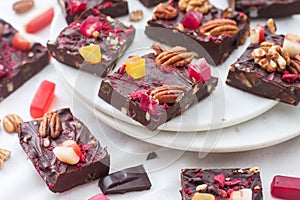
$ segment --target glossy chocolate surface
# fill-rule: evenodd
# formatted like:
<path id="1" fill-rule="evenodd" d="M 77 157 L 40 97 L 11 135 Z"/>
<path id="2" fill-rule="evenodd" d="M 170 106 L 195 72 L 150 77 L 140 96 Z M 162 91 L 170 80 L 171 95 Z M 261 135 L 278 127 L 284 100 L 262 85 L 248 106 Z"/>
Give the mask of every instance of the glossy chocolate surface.
<path id="1" fill-rule="evenodd" d="M 237 34 L 231 36 L 225 35 L 220 37 L 216 37 L 209 35 L 204 35 L 200 34 L 197 30 L 185 28 L 183 31 L 179 29 L 182 19 L 185 13 L 179 11 L 179 15 L 175 19 L 171 20 L 153 20 L 155 19 L 149 20 L 145 31 L 146 35 L 152 39 L 156 40 L 171 46 L 177 46 L 177 45 L 186 47 L 189 51 L 193 51 L 197 53 L 201 57 L 205 57 L 208 62 L 215 65 L 219 65 L 225 61 L 234 49 L 238 47 L 243 39 L 245 34 L 247 34 L 249 29 L 249 20 L 245 18 L 244 13 L 235 12 L 235 11 L 226 17 L 237 22 L 239 30 Z M 226 11 L 213 7 L 207 14 L 203 15 L 202 21 L 200 25 L 210 20 L 215 19 L 223 18 L 224 12 Z M 178 1 L 174 0 L 174 6 L 177 10 Z"/>
<path id="2" fill-rule="evenodd" d="M 152 7 L 159 4 L 160 3 L 166 2 L 168 0 L 140 0 L 140 1 L 144 6 L 148 7 Z"/>
<path id="3" fill-rule="evenodd" d="M 136 191 L 149 190 L 152 186 L 147 174 L 142 164 L 138 166 L 132 167 L 115 172 L 108 175 L 99 179 L 99 186 L 104 194 L 115 194 L 120 193 L 122 194 L 127 192 Z"/>
<path id="4" fill-rule="evenodd" d="M 76 0 L 58 0 L 59 3 L 62 9 L 64 15 L 68 24 L 69 24 L 76 20 L 80 15 L 82 13 L 88 9 L 89 8 L 94 8 L 98 10 L 102 13 L 109 16 L 114 17 L 118 17 L 123 16 L 128 14 L 128 4 L 127 0 L 78 0 L 77 1 L 86 3 L 86 9 L 80 10 L 80 9 L 73 12 L 70 9 L 68 2 L 72 1 L 75 2 Z"/>
<path id="5" fill-rule="evenodd" d="M 183 200 L 191 200 L 193 195 L 197 192 L 202 193 L 207 193 L 211 194 L 215 196 L 215 200 L 228 200 L 231 192 L 245 188 L 248 188 L 252 190 L 252 200 L 263 200 L 262 188 L 262 184 L 259 172 L 251 172 L 250 168 L 242 169 L 237 168 L 231 169 L 212 169 L 193 168 L 189 169 L 181 169 L 181 184 L 182 188 L 181 193 Z M 203 184 L 207 185 L 206 189 L 200 191 L 196 191 L 196 187 Z"/>
<path id="6" fill-rule="evenodd" d="M 120 57 L 131 44 L 133 41 L 135 34 L 135 30 L 132 25 L 126 26 L 122 23 L 105 15 L 100 13 L 94 9 L 90 9 L 82 14 L 80 18 L 62 30 L 58 36 L 55 41 L 48 41 L 47 46 L 51 55 L 60 62 L 69 66 L 86 71 L 93 74 L 104 77 L 110 71 L 115 67 L 117 61 Z M 99 37 L 96 38 L 92 37 L 87 37 L 81 33 L 79 29 L 82 22 L 90 15 L 95 16 L 102 24 Z M 91 44 L 100 45 L 101 52 L 102 56 L 101 62 L 96 64 L 92 64 L 88 62 L 84 61 L 83 57 L 79 53 L 79 48 L 83 46 L 87 46 Z"/>
<path id="7" fill-rule="evenodd" d="M 146 76 L 140 79 L 134 80 L 124 72 L 120 72 L 120 70 L 102 81 L 98 95 L 102 99 L 124 113 L 145 126 L 150 130 L 155 130 L 159 125 L 164 123 L 182 113 L 190 107 L 209 95 L 216 87 L 218 80 L 217 78 L 213 77 L 204 83 L 195 83 L 190 80 L 187 67 L 180 68 L 172 67 L 160 67 L 155 64 L 155 54 L 148 54 L 143 57 L 146 59 Z M 138 99 L 132 99 L 129 94 L 136 91 L 147 90 L 151 91 L 156 88 L 163 85 L 173 85 L 186 87 L 187 89 L 181 100 L 173 104 L 159 104 L 156 112 L 152 114 L 140 108 L 144 106 Z"/>
<path id="8" fill-rule="evenodd" d="M 254 18 L 262 18 L 277 17 L 281 17 L 290 16 L 294 14 L 300 14 L 300 0 L 229 0 L 229 3 L 231 7 L 237 9 L 235 10 L 240 11 L 246 13 L 249 17 Z"/>
<path id="9" fill-rule="evenodd" d="M 34 43 L 34 44 L 29 50 L 23 51 L 16 49 L 12 46 L 12 41 L 15 35 L 18 31 L 8 23 L 0 18 L 0 102 L 6 97 L 10 94 L 16 90 L 29 79 L 40 71 L 48 64 L 50 59 L 47 48 L 38 43 Z"/>
<path id="10" fill-rule="evenodd" d="M 242 55 L 235 63 L 231 65 L 226 82 L 229 85 L 252 94 L 282 102 L 295 105 L 299 104 L 300 98 L 300 83 L 299 79 L 294 82 L 290 83 L 287 82 L 282 79 L 282 73 L 276 72 L 270 73 L 262 69 L 259 65 L 255 63 L 250 53 L 255 49 L 260 46 L 256 44 L 251 44 Z M 265 41 L 272 42 L 276 44 L 282 45 L 284 37 L 284 35 L 277 35 L 273 34 L 268 31 L 265 31 Z M 265 29 L 267 30 L 267 26 Z"/>
<path id="11" fill-rule="evenodd" d="M 35 120 L 23 123 L 20 127 L 19 137 L 20 143 L 24 151 L 33 164 L 35 168 L 44 181 L 52 192 L 63 192 L 76 186 L 90 182 L 108 174 L 110 163 L 110 157 L 106 148 L 103 148 L 98 141 L 90 132 L 86 126 L 80 121 L 74 117 L 69 109 L 65 108 L 57 111 L 62 124 L 62 133 L 55 139 L 50 138 L 50 147 L 44 147 L 44 142 L 45 138 L 40 137 L 39 132 L 39 125 L 42 120 Z M 54 148 L 67 140 L 74 140 L 79 146 L 83 156 L 78 163 L 74 165 L 70 165 L 62 162 L 57 159 L 53 152 Z"/>

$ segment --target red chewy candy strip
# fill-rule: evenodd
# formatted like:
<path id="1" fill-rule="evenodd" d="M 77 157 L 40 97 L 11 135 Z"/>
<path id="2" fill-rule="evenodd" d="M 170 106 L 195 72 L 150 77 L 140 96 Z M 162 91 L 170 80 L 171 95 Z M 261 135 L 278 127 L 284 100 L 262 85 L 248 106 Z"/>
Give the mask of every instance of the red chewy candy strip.
<path id="1" fill-rule="evenodd" d="M 41 14 L 37 16 L 30 21 L 25 25 L 25 31 L 28 33 L 35 33 L 41 30 L 47 26 L 51 23 L 54 16 L 54 11 L 53 7 L 51 7 Z"/>
<path id="2" fill-rule="evenodd" d="M 274 177 L 272 182 L 271 185 L 271 193 L 273 197 L 282 199 L 291 200 L 299 200 L 300 198 L 300 178 L 290 177 L 277 175 L 277 176 Z"/>
<path id="3" fill-rule="evenodd" d="M 88 199 L 89 200 L 109 200 L 109 198 L 102 194 L 98 194 Z"/>
<path id="4" fill-rule="evenodd" d="M 34 118 L 39 118 L 43 116 L 46 111 L 47 113 L 47 111 L 53 100 L 54 99 L 55 83 L 46 80 L 42 82 L 35 95 L 30 106 L 30 115 Z"/>

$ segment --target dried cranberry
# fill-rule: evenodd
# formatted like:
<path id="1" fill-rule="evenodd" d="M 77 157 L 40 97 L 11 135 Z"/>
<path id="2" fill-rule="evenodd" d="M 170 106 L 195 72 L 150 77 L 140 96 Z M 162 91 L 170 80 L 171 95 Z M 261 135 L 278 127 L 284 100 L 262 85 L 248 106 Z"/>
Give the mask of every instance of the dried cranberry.
<path id="1" fill-rule="evenodd" d="M 102 24 L 97 17 L 96 17 L 92 15 L 89 16 L 81 23 L 80 28 L 81 29 L 79 29 L 81 33 L 87 37 L 91 37 L 94 31 L 99 31 L 101 29 L 102 25 Z"/>
<path id="2" fill-rule="evenodd" d="M 79 14 L 87 8 L 87 1 L 85 0 L 72 0 L 68 1 L 68 6 L 70 10 L 70 14 L 72 15 Z"/>
<path id="3" fill-rule="evenodd" d="M 181 22 L 184 27 L 192 29 L 196 29 L 200 24 L 202 21 L 203 16 L 202 14 L 198 12 L 193 9 L 190 9 L 185 15 L 183 18 Z"/>
<path id="4" fill-rule="evenodd" d="M 225 182 L 225 186 L 233 186 L 238 184 L 243 181 L 236 179 L 233 180 L 229 181 L 227 181 Z"/>
<path id="5" fill-rule="evenodd" d="M 0 78 L 4 77 L 8 72 L 7 68 L 3 67 L 5 66 L 0 63 Z"/>
<path id="6" fill-rule="evenodd" d="M 295 82 L 299 77 L 299 75 L 297 74 L 285 74 L 282 76 L 282 80 L 286 82 L 291 83 Z"/>
<path id="7" fill-rule="evenodd" d="M 214 181 L 216 181 L 218 183 L 220 183 L 218 184 L 222 187 L 224 187 L 225 183 L 225 178 L 223 174 L 222 173 L 214 177 Z"/>
<path id="8" fill-rule="evenodd" d="M 141 99 L 142 95 L 143 94 L 147 94 L 147 95 L 151 92 L 148 90 L 137 90 L 139 91 L 134 91 L 129 94 L 132 99 L 135 100 L 137 99 Z"/>
<path id="9" fill-rule="evenodd" d="M 156 115 L 156 114 L 158 110 L 158 105 L 159 105 L 158 101 L 154 100 L 153 98 L 148 95 L 144 93 L 141 94 L 140 104 L 140 108 L 145 111 L 150 113 L 152 115 Z"/>

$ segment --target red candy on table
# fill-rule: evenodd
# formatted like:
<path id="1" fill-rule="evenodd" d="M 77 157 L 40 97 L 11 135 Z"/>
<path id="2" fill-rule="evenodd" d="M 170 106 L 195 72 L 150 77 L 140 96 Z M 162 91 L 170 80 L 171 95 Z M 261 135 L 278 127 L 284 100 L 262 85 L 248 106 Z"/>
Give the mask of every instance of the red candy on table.
<path id="1" fill-rule="evenodd" d="M 111 200 L 103 194 L 98 194 L 88 199 L 89 200 Z"/>
<path id="2" fill-rule="evenodd" d="M 54 98 L 55 84 L 55 83 L 46 80 L 42 82 L 35 95 L 30 106 L 30 115 L 34 118 L 39 118 L 41 117 L 46 113 Z"/>
<path id="3" fill-rule="evenodd" d="M 52 20 L 54 16 L 54 11 L 53 7 L 51 7 L 41 14 L 37 16 L 30 21 L 25 25 L 25 31 L 28 33 L 35 33 L 41 30 L 51 24 Z"/>
<path id="4" fill-rule="evenodd" d="M 288 200 L 299 200 L 300 196 L 300 178 L 284 176 L 282 176 L 278 175 L 274 177 L 272 182 L 271 185 L 271 193 L 274 198 L 278 198 Z"/>

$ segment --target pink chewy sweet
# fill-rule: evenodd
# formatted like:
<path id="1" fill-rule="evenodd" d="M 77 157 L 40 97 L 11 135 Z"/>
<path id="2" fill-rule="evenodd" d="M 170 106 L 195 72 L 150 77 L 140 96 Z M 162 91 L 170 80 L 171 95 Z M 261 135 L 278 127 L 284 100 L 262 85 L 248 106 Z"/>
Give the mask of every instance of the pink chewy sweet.
<path id="1" fill-rule="evenodd" d="M 30 108 L 30 115 L 34 118 L 39 118 L 41 117 L 46 113 L 50 106 L 54 98 L 55 84 L 55 83 L 45 80 L 40 85 L 31 103 Z"/>
<path id="2" fill-rule="evenodd" d="M 181 22 L 184 27 L 192 29 L 196 29 L 200 24 L 202 21 L 203 15 L 200 13 L 192 9 L 190 9 L 185 15 L 182 20 Z"/>
<path id="3" fill-rule="evenodd" d="M 98 194 L 88 199 L 89 200 L 111 200 L 109 198 L 102 194 Z"/>
<path id="4" fill-rule="evenodd" d="M 277 175 L 273 178 L 273 180 L 271 184 L 271 194 L 274 198 L 278 198 L 288 200 L 299 200 L 300 196 L 300 178 Z"/>
<path id="5" fill-rule="evenodd" d="M 200 82 L 204 83 L 211 78 L 211 72 L 210 67 L 205 58 L 201 58 L 195 62 L 192 63 L 188 65 L 188 69 L 189 75 L 192 80 L 196 82 Z"/>

